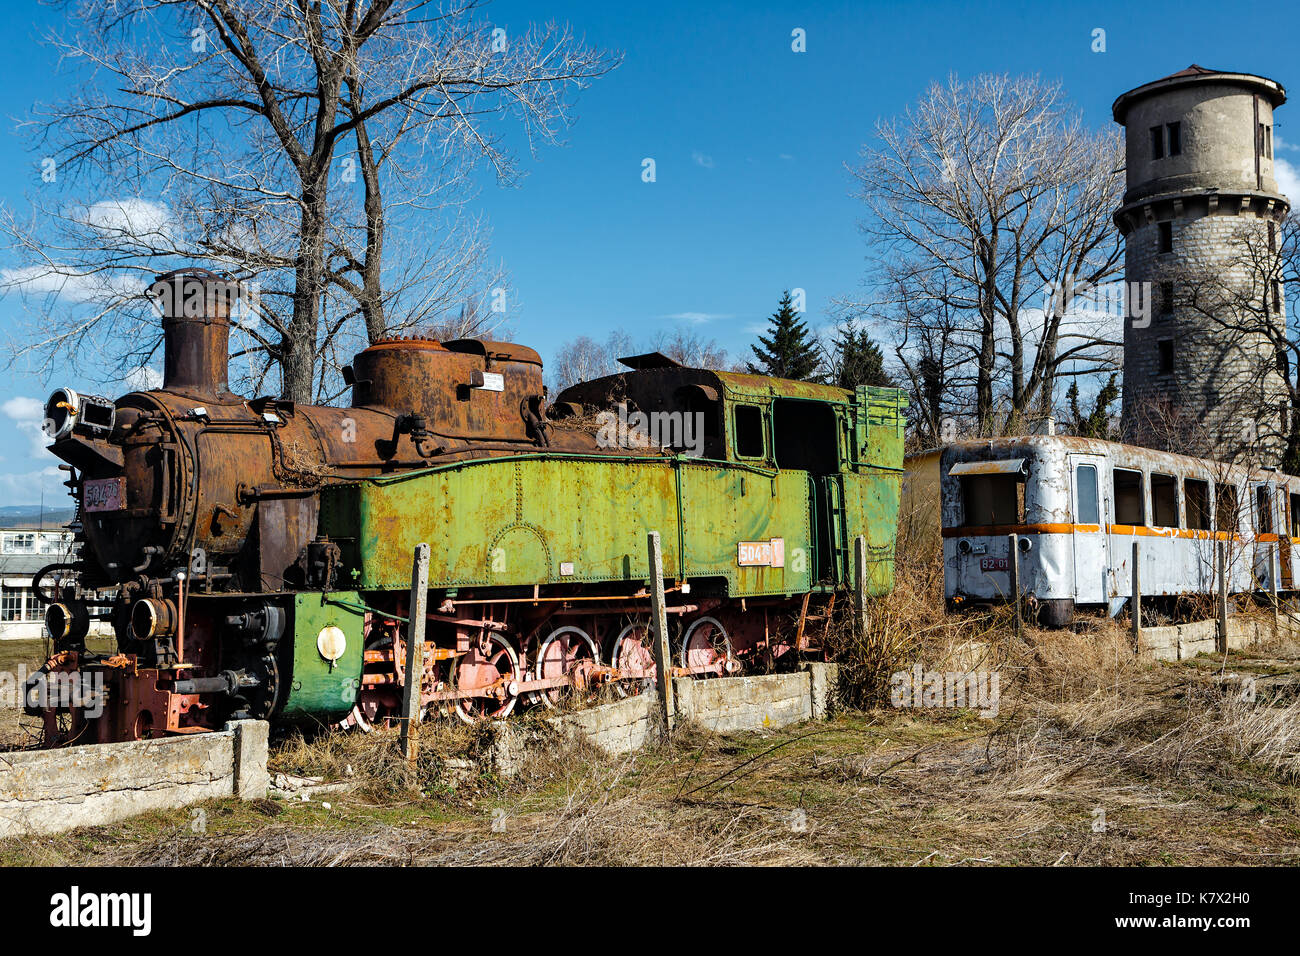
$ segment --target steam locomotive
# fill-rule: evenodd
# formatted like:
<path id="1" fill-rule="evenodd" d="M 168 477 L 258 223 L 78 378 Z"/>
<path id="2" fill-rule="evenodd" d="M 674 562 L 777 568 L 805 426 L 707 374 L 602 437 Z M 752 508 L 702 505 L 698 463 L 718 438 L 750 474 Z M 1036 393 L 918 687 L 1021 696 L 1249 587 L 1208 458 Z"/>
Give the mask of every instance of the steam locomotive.
<path id="1" fill-rule="evenodd" d="M 218 729 L 228 720 L 248 717 L 368 728 L 398 715 L 403 688 L 414 548 L 431 545 L 421 708 L 470 720 L 505 717 L 520 704 L 552 707 L 565 694 L 637 693 L 654 680 L 645 532 L 660 531 L 675 674 L 710 678 L 819 652 L 817 620 L 853 582 L 853 539 L 865 536 L 864 589 L 874 595 L 890 588 L 902 461 L 902 394 L 894 389 L 834 387 L 683 367 L 656 352 L 623 360 L 628 371 L 571 387 L 548 406 L 538 353 L 521 345 L 479 340 L 394 339 L 373 343 L 342 371 L 352 399 L 346 409 L 235 395 L 228 387 L 228 346 L 238 287 L 202 269 L 160 275 L 150 289 L 163 318 L 163 385 L 110 400 L 60 387 L 47 402 L 47 429 L 77 506 L 78 561 L 41 570 L 33 585 L 46 601 L 53 654 L 27 687 L 27 711 L 43 718 L 46 745 L 133 740 Z M 99 653 L 86 646 L 92 616 L 111 621 L 117 649 Z M 93 690 L 74 699 L 58 693 L 70 680 Z M 669 426 L 659 442 L 647 437 L 646 422 Z"/>

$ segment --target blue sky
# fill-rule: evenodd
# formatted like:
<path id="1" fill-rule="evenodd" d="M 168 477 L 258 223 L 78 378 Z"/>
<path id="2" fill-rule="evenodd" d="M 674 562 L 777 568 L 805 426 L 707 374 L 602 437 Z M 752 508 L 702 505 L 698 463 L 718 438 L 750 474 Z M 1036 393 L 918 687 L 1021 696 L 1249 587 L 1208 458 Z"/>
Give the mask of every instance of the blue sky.
<path id="1" fill-rule="evenodd" d="M 548 356 L 565 340 L 622 329 L 639 339 L 683 323 L 742 358 L 784 288 L 804 288 L 811 325 L 824 325 L 831 298 L 855 293 L 863 276 L 865 245 L 856 225 L 863 213 L 845 166 L 872 137 L 876 119 L 897 115 L 947 73 L 1036 73 L 1062 81 L 1069 96 L 1098 128 L 1110 123 L 1109 105 L 1120 92 L 1191 64 L 1260 73 L 1300 87 L 1293 45 L 1300 16 L 1288 4 L 1236 3 L 1230 8 L 1203 0 L 1153 3 L 701 3 L 499 2 L 486 5 L 483 15 L 512 32 L 548 19 L 569 23 L 592 44 L 625 52 L 625 64 L 581 95 L 565 145 L 522 160 L 528 174 L 517 189 L 486 182 L 476 204 L 492 221 L 494 254 L 504 260 L 517 295 L 513 336 Z M 37 99 L 57 99 L 63 91 L 53 52 L 38 43 L 43 31 L 58 22 L 59 9 L 15 2 L 0 11 L 0 54 L 9 68 L 1 88 L 0 201 L 22 210 L 27 192 L 39 186 L 38 163 L 12 125 Z M 49 383 L 16 367 L 0 378 L 0 506 L 58 499 L 62 490 L 51 455 L 40 451 L 33 409 L 56 384 L 86 385 L 71 368 Z M 20 304 L 0 299 L 0 340 L 12 336 Z M 1277 137 L 1300 143 L 1300 130 L 1289 136 L 1290 105 L 1278 111 Z M 1095 28 L 1106 30 L 1106 53 L 1091 52 Z M 641 181 L 642 160 L 655 159 L 656 182 Z M 791 51 L 793 29 L 805 30 L 807 51 Z"/>

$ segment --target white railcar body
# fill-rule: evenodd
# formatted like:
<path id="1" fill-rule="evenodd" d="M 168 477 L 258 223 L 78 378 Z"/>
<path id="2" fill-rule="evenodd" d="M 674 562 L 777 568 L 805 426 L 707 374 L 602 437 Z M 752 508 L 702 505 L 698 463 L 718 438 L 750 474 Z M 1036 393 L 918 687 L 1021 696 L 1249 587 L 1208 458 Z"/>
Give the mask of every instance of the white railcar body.
<path id="1" fill-rule="evenodd" d="M 1294 588 L 1291 550 L 1300 540 L 1300 480 L 1287 475 L 1110 442 L 1064 436 L 1029 436 L 956 443 L 942 447 L 940 458 L 940 507 L 947 600 L 954 606 L 1006 600 L 1010 592 L 1010 534 L 1018 535 L 1020 590 L 1038 605 L 1046 623 L 1067 624 L 1075 607 L 1103 607 L 1116 614 L 1131 598 L 1133 543 L 1139 542 L 1142 597 L 1213 594 L 1218 586 L 1216 551 L 1223 547 L 1230 593 Z"/>

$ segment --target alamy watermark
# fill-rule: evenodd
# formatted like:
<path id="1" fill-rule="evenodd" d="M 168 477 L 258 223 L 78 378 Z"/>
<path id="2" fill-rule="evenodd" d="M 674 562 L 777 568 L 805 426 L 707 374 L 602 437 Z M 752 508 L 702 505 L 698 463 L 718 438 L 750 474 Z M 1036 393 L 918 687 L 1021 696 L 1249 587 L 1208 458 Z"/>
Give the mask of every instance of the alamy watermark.
<path id="1" fill-rule="evenodd" d="M 1133 327 L 1139 329 L 1150 327 L 1153 311 L 1152 282 L 1122 281 L 1094 284 L 1067 274 L 1063 281 L 1045 283 L 1043 287 L 1043 310 L 1046 315 L 1066 316 L 1075 310 L 1088 313 L 1099 313 L 1132 321 Z"/>
<path id="2" fill-rule="evenodd" d="M 23 706 L 44 709 L 74 709 L 82 711 L 87 718 L 94 719 L 104 713 L 104 674 L 97 672 L 48 672 L 38 676 L 42 677 L 30 683 L 26 665 L 19 665 L 17 672 L 0 672 L 0 706 L 15 708 Z"/>
<path id="3" fill-rule="evenodd" d="M 891 677 L 891 704 L 895 707 L 941 708 L 972 709 L 979 710 L 982 718 L 990 719 L 998 717 L 1000 698 L 1000 679 L 997 671 L 927 671 L 918 662 L 911 670 L 895 672 Z"/>
<path id="4" fill-rule="evenodd" d="M 596 435 L 597 445 L 602 448 L 637 448 L 658 447 L 681 450 L 689 457 L 703 457 L 705 417 L 703 412 L 651 412 L 629 411 L 621 404 L 616 412 L 603 410 L 595 417 L 598 428 Z"/>

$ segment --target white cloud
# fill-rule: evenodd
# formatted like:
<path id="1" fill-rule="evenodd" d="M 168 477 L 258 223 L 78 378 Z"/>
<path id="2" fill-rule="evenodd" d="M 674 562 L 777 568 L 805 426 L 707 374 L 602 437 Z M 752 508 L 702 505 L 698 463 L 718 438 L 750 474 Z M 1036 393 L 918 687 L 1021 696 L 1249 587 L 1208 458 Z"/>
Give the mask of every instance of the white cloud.
<path id="1" fill-rule="evenodd" d="M 662 318 L 678 321 L 682 321 L 694 324 L 703 324 L 715 320 L 731 318 L 732 314 L 699 312 L 693 311 L 686 311 L 662 316 Z"/>
<path id="2" fill-rule="evenodd" d="M 169 209 L 163 204 L 137 198 L 103 200 L 84 207 L 76 218 L 105 235 L 136 237 L 141 239 L 170 237 L 174 225 Z"/>
<path id="3" fill-rule="evenodd" d="M 100 302 L 128 297 L 142 291 L 140 278 L 119 274 L 103 273 L 81 274 L 54 264 L 43 266 L 32 266 L 15 269 L 0 269 L 0 293 L 16 292 L 22 295 L 54 295 L 78 303 Z"/>
<path id="4" fill-rule="evenodd" d="M 715 163 L 712 157 L 697 150 L 692 152 L 692 159 L 695 164 L 704 168 L 714 168 Z"/>
<path id="5" fill-rule="evenodd" d="M 778 154 L 778 158 L 784 161 L 791 161 L 795 158 L 791 154 L 785 153 Z"/>
<path id="6" fill-rule="evenodd" d="M 123 380 L 125 386 L 128 391 L 145 391 L 160 388 L 163 381 L 163 374 L 150 366 L 141 366 L 126 373 Z"/>
<path id="7" fill-rule="evenodd" d="M 1300 173 L 1295 166 L 1285 159 L 1275 159 L 1274 166 L 1275 178 L 1281 193 L 1294 201 L 1300 201 Z"/>
<path id="8" fill-rule="evenodd" d="M 19 431 L 27 436 L 30 442 L 28 454 L 33 457 L 46 457 L 48 440 L 42 429 L 44 418 L 44 404 L 36 399 L 24 396 L 17 396 L 6 401 L 0 406 L 0 410 L 14 425 Z"/>
<path id="9" fill-rule="evenodd" d="M 52 508 L 67 507 L 71 500 L 62 498 L 68 490 L 62 486 L 61 474 L 55 465 L 23 473 L 0 473 L 0 505 L 32 505 L 41 503 L 43 489 L 45 506 Z"/>

